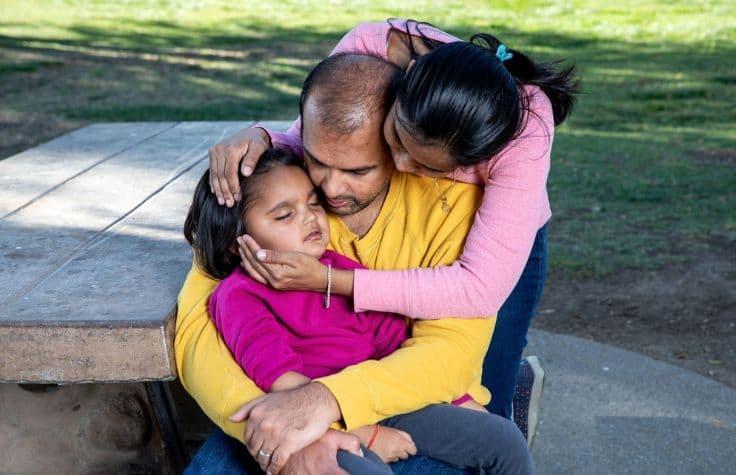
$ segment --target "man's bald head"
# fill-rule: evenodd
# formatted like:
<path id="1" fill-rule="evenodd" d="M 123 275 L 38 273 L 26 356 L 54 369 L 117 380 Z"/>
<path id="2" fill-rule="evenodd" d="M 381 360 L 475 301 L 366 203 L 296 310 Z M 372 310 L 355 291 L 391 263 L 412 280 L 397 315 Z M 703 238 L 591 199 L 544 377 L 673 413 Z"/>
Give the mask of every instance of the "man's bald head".
<path id="1" fill-rule="evenodd" d="M 300 99 L 300 110 L 303 120 L 316 121 L 312 126 L 338 135 L 348 135 L 358 130 L 368 122 L 383 121 L 394 100 L 401 73 L 397 66 L 377 56 L 358 54 L 344 53 L 331 56 L 319 63 L 305 79 Z"/>

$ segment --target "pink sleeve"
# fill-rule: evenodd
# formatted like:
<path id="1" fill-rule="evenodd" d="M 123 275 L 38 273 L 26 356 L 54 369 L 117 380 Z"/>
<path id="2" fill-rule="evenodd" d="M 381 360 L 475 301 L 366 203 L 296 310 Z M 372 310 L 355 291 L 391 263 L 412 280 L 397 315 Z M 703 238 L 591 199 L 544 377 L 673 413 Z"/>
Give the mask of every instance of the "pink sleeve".
<path id="1" fill-rule="evenodd" d="M 275 380 L 288 371 L 303 372 L 303 363 L 301 357 L 291 348 L 287 341 L 286 332 L 266 306 L 246 290 L 237 288 L 229 288 L 212 296 L 217 299 L 213 304 L 215 311 L 211 312 L 215 325 L 235 359 L 244 371 L 263 391 L 268 392 Z"/>
<path id="2" fill-rule="evenodd" d="M 341 53 L 355 53 L 377 55 L 387 60 L 388 41 L 391 25 L 386 21 L 359 24 L 342 38 L 331 52 L 330 56 Z M 297 118 L 286 132 L 270 131 L 264 128 L 270 136 L 273 145 L 282 148 L 287 148 L 301 158 L 303 154 L 301 135 L 301 116 Z M 431 27 L 420 26 L 421 32 L 433 39 L 443 42 L 459 41 L 455 37 Z M 393 26 L 404 31 L 409 31 L 414 35 L 419 35 L 415 23 L 408 27 L 405 20 L 392 20 Z"/>
<path id="3" fill-rule="evenodd" d="M 354 280 L 354 303 L 356 311 L 374 310 L 395 312 L 415 318 L 431 319 L 446 316 L 466 318 L 496 315 L 518 281 L 529 257 L 536 234 L 548 212 L 546 185 L 550 164 L 550 155 L 554 129 L 551 105 L 547 97 L 538 89 L 530 98 L 530 107 L 532 111 L 520 136 L 495 158 L 489 172 L 482 202 L 466 241 L 463 253 L 459 259 L 451 265 L 432 268 L 395 271 L 356 270 Z"/>

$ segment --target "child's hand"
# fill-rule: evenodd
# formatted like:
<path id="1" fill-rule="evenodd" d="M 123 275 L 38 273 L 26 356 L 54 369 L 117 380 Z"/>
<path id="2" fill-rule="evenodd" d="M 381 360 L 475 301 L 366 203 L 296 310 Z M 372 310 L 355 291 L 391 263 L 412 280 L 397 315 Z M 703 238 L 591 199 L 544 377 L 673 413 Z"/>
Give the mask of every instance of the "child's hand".
<path id="1" fill-rule="evenodd" d="M 378 455 L 384 462 L 388 463 L 406 459 L 410 456 L 416 455 L 417 449 L 410 435 L 403 431 L 389 427 L 380 426 L 370 449 Z M 359 438 L 363 445 L 367 446 L 374 431 L 375 425 L 361 427 L 353 431 Z"/>

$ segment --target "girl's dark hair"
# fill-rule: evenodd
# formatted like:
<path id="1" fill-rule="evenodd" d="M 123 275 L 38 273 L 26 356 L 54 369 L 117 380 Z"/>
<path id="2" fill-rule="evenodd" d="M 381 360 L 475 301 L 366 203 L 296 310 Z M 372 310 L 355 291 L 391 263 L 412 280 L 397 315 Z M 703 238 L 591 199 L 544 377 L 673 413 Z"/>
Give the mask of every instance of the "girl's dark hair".
<path id="1" fill-rule="evenodd" d="M 238 172 L 242 199 L 231 208 L 218 204 L 216 196 L 210 189 L 210 170 L 205 172 L 196 187 L 192 203 L 184 224 L 184 235 L 187 241 L 192 246 L 197 265 L 215 279 L 223 279 L 232 273 L 240 263 L 239 254 L 231 252 L 236 243 L 236 238 L 246 232 L 242 215 L 251 207 L 254 199 L 253 184 L 261 177 L 277 167 L 290 166 L 303 167 L 303 162 L 292 153 L 282 149 L 270 148 L 262 154 L 251 176 L 245 177 Z"/>
<path id="2" fill-rule="evenodd" d="M 496 155 L 521 132 L 531 112 L 528 95 L 524 94 L 523 87 L 529 85 L 538 86 L 551 102 L 555 125 L 561 124 L 569 115 L 573 107 L 579 83 L 574 66 L 557 70 L 558 62 L 536 63 L 518 50 L 506 49 L 513 56 L 502 62 L 496 55 L 501 41 L 493 35 L 481 33 L 473 35 L 468 42 L 453 42 L 444 44 L 430 38 L 421 29 L 434 26 L 410 20 L 405 25 L 410 32 L 418 32 L 419 38 L 409 35 L 409 48 L 415 63 L 405 74 L 399 86 L 397 100 L 402 114 L 401 123 L 412 133 L 422 139 L 445 146 L 459 166 L 473 165 Z M 417 55 L 414 41 L 419 41 L 431 51 L 421 56 Z M 389 20 L 392 30 L 404 31 Z"/>

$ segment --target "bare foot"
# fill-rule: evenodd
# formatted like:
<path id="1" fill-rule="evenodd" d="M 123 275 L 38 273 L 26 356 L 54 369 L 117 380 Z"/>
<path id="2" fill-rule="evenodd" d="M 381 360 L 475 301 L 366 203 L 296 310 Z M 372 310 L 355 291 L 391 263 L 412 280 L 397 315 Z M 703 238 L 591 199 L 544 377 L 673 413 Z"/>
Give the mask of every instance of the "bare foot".
<path id="1" fill-rule="evenodd" d="M 410 456 L 415 455 L 417 451 L 416 447 L 410 435 L 403 431 L 389 427 L 379 426 L 378 431 L 370 448 L 374 452 L 385 462 L 388 463 L 406 459 Z M 352 431 L 353 434 L 357 435 L 364 446 L 367 446 L 376 426 L 371 425 L 361 427 Z"/>

